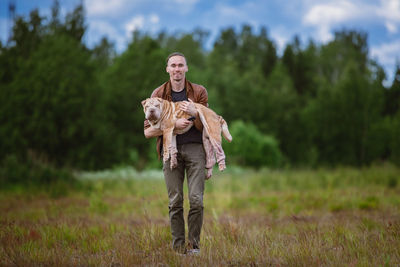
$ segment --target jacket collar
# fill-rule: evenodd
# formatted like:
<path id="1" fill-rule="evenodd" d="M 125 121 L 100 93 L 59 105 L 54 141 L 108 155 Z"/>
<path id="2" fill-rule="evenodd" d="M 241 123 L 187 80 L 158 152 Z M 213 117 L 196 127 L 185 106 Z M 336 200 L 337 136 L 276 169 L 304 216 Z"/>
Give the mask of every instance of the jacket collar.
<path id="1" fill-rule="evenodd" d="M 169 101 L 172 101 L 172 87 L 171 82 L 169 79 L 164 85 L 163 95 L 163 99 L 165 99 Z M 191 83 L 191 82 L 186 79 L 185 80 L 185 86 L 186 92 L 188 99 L 194 100 L 194 94 L 193 87 Z"/>

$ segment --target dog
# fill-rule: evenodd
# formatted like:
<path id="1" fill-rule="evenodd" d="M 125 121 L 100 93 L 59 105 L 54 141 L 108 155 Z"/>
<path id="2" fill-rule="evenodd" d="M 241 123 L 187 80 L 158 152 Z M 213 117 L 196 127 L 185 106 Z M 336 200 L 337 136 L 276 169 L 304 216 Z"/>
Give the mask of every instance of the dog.
<path id="1" fill-rule="evenodd" d="M 175 124 L 176 120 L 182 118 L 188 119 L 192 116 L 180 109 L 183 102 L 170 102 L 161 98 L 148 98 L 142 101 L 141 103 L 144 109 L 145 117 L 149 122 L 152 127 L 162 130 L 163 134 L 163 161 L 166 162 L 170 157 L 170 168 L 172 169 L 177 166 L 177 155 L 176 134 L 181 134 L 186 132 L 194 125 L 189 125 L 187 128 L 174 132 Z M 212 175 L 212 169 L 215 163 L 218 162 L 219 170 L 222 171 L 226 168 L 225 161 L 225 154 L 222 148 L 222 144 L 221 133 L 228 142 L 232 142 L 232 137 L 229 131 L 226 121 L 212 110 L 202 105 L 189 100 L 194 104 L 203 125 L 202 140 L 203 138 L 203 145 L 206 155 L 206 167 L 207 171 L 206 178 L 209 179 Z"/>

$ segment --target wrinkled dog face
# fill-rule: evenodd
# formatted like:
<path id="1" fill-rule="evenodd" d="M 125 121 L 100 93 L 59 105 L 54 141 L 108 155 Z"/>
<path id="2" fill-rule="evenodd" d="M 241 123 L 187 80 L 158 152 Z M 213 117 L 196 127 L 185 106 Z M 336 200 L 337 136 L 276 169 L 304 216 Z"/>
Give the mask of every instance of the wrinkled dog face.
<path id="1" fill-rule="evenodd" d="M 147 119 L 150 121 L 156 121 L 160 118 L 162 107 L 162 103 L 159 99 L 155 98 L 149 98 L 141 102 L 144 109 L 145 117 Z"/>

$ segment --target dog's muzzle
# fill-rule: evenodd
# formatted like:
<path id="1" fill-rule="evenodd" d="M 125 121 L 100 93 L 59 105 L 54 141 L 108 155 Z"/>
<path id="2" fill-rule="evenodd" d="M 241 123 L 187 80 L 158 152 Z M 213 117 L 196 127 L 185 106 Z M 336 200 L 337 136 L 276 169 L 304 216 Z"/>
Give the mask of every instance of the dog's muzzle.
<path id="1" fill-rule="evenodd" d="M 152 109 L 148 111 L 147 118 L 149 120 L 155 120 L 157 119 L 157 115 L 154 109 Z"/>

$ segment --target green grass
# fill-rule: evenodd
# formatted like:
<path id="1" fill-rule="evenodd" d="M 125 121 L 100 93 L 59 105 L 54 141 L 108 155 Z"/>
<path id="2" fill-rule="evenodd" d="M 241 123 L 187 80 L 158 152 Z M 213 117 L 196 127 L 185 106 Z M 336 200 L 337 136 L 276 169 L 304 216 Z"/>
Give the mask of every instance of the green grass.
<path id="1" fill-rule="evenodd" d="M 222 174 L 217 171 L 211 180 L 206 182 L 204 224 L 201 239 L 201 256 L 180 256 L 172 252 L 168 215 L 168 199 L 162 175 L 159 171 L 139 173 L 131 169 L 123 169 L 106 172 L 80 174 L 83 185 L 81 189 L 62 196 L 56 196 L 50 192 L 31 192 L 22 188 L 0 192 L 0 266 L 135 266 L 139 265 L 206 266 L 400 266 L 400 169 L 389 164 L 360 169 L 348 168 L 305 170 L 262 170 L 258 172 L 231 167 Z M 188 212 L 188 202 L 186 198 L 185 203 L 185 218 Z"/>

